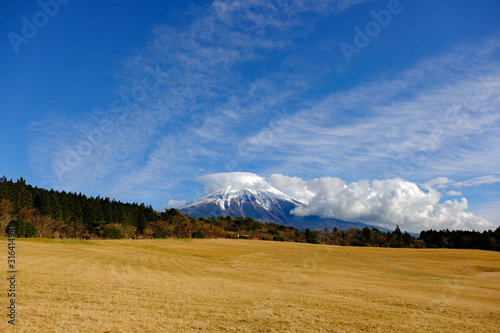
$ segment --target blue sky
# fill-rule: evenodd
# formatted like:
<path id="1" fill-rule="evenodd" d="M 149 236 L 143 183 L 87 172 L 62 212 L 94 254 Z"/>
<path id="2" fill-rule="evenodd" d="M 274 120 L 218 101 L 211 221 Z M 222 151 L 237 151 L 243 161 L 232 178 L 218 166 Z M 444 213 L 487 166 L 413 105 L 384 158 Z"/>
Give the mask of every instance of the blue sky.
<path id="1" fill-rule="evenodd" d="M 345 1 L 168 1 L 42 1 L 46 11 L 35 1 L 0 1 L 2 47 L 0 51 L 0 108 L 2 115 L 0 174 L 16 179 L 22 176 L 32 185 L 150 204 L 158 210 L 194 200 L 206 191 L 199 177 L 215 173 L 246 172 L 257 174 L 285 192 L 311 200 L 309 213 L 389 224 L 399 220 L 409 230 L 431 227 L 492 228 L 500 225 L 500 28 L 499 1 Z M 366 195 L 377 201 L 366 206 Z"/>

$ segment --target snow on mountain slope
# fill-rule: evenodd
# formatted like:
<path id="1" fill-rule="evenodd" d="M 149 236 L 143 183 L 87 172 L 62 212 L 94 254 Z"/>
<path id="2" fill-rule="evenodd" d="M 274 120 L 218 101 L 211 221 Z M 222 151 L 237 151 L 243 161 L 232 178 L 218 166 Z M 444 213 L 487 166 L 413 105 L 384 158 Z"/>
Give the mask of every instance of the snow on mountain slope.
<path id="1" fill-rule="evenodd" d="M 265 190 L 246 189 L 238 188 L 234 189 L 231 185 L 225 188 L 211 193 L 183 207 L 179 208 L 180 211 L 194 217 L 227 216 L 237 216 L 250 217 L 265 222 L 286 223 L 289 219 L 290 211 L 298 206 L 302 205 L 302 203 L 274 188 L 270 187 Z"/>
<path id="2" fill-rule="evenodd" d="M 260 191 L 249 189 L 233 189 L 232 186 L 228 186 L 224 189 L 220 190 L 211 193 L 181 208 L 184 209 L 204 204 L 215 203 L 219 206 L 221 210 L 226 210 L 230 208 L 232 204 L 241 207 L 244 202 L 252 203 L 255 206 L 260 206 L 269 211 L 274 204 L 281 208 L 279 204 L 285 202 L 297 206 L 302 205 L 302 203 L 291 197 L 272 187 L 266 190 Z"/>

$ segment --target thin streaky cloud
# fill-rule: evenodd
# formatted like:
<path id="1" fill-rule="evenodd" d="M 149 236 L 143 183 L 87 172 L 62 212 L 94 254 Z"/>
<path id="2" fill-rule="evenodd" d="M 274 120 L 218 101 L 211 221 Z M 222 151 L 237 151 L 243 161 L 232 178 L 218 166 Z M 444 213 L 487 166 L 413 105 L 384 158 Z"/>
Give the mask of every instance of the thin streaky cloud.
<path id="1" fill-rule="evenodd" d="M 31 149 L 35 170 L 44 181 L 59 189 L 78 190 L 96 183 L 110 193 L 133 193 L 137 187 L 155 183 L 151 192 L 155 194 L 178 183 L 176 168 L 186 171 L 197 168 L 186 166 L 197 157 L 209 159 L 218 158 L 226 152 L 236 151 L 230 144 L 241 141 L 235 128 L 255 116 L 283 103 L 294 91 L 277 91 L 272 97 L 262 92 L 276 83 L 255 79 L 249 83 L 238 78 L 235 66 L 267 57 L 265 52 L 291 45 L 295 37 L 307 35 L 321 16 L 339 12 L 364 1 L 279 1 L 275 2 L 261 1 L 238 2 L 216 1 L 211 5 L 191 14 L 193 21 L 184 27 L 159 26 L 153 30 L 154 39 L 135 55 L 124 60 L 124 70 L 116 75 L 124 79 L 117 91 L 119 106 L 88 111 L 85 116 L 58 121 L 48 116 L 33 134 Z M 123 96 L 129 96 L 144 84 L 144 77 L 152 70 L 160 71 L 161 83 L 132 105 L 123 101 Z M 218 144 L 214 148 L 202 147 L 200 141 L 210 139 Z M 103 119 L 114 126 L 106 131 L 100 130 Z M 227 137 L 230 132 L 235 137 L 222 143 L 218 137 Z M 314 14 L 307 20 L 303 20 L 305 12 Z M 87 135 L 98 130 L 98 135 L 92 139 Z M 109 105 L 114 105 L 114 100 L 110 99 Z M 169 176 L 164 170 L 169 167 Z M 226 128 L 222 132 L 216 128 Z M 188 139 L 179 139 L 187 135 Z"/>
<path id="2" fill-rule="evenodd" d="M 497 111 L 500 107 L 500 101 L 497 87 L 500 87 L 500 70 L 493 56 L 499 50 L 491 47 L 492 43 L 488 41 L 485 46 L 480 44 L 475 51 L 469 49 L 469 55 L 472 59 L 478 53 L 482 61 L 489 54 L 489 61 L 485 63 L 476 63 L 464 73 L 456 72 L 460 67 L 443 70 L 442 63 L 447 59 L 455 59 L 455 52 L 462 52 L 462 48 L 420 64 L 417 68 L 406 71 L 399 78 L 384 82 L 379 81 L 345 92 L 337 93 L 314 106 L 291 116 L 276 128 L 264 130 L 246 139 L 248 143 L 262 150 L 263 145 L 268 158 L 283 159 L 285 164 L 292 165 L 291 170 L 321 155 L 328 162 L 326 166 L 342 174 L 364 167 L 363 162 L 397 173 L 397 167 L 402 164 L 411 163 L 413 167 L 418 168 L 420 177 L 430 178 L 436 174 L 489 173 L 498 171 L 498 146 L 493 143 L 498 140 L 500 115 Z M 429 87 L 421 88 L 422 82 L 436 79 L 436 70 L 441 79 Z M 490 93 L 476 98 L 476 92 L 486 84 Z M 364 117 L 345 116 L 349 112 L 362 113 Z M 455 168 L 442 172 L 442 168 L 451 165 Z M 466 160 L 467 167 L 458 165 Z M 459 58 L 458 63 L 470 62 Z M 274 138 L 267 141 L 260 138 Z M 479 153 L 477 147 L 482 147 Z"/>
<path id="3" fill-rule="evenodd" d="M 486 184 L 492 184 L 500 182 L 500 177 L 497 175 L 486 175 L 472 178 L 461 181 L 457 181 L 444 177 L 440 177 L 429 181 L 424 184 L 425 187 L 429 188 L 433 187 L 438 188 L 449 188 L 474 187 Z"/>

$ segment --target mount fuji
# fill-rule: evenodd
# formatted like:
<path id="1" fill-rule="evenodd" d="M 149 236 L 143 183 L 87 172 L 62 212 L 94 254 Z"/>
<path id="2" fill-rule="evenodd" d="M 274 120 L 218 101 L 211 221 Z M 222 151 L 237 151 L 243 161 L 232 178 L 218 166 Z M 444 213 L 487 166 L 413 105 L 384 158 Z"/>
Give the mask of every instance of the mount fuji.
<path id="1" fill-rule="evenodd" d="M 227 185 L 227 179 L 217 181 L 215 185 L 224 186 L 178 209 L 183 213 L 194 218 L 218 216 L 249 217 L 259 221 L 290 225 L 301 229 L 310 228 L 330 228 L 347 229 L 351 227 L 362 228 L 369 225 L 359 222 L 348 222 L 331 218 L 321 218 L 317 216 L 300 216 L 292 214 L 294 209 L 306 204 L 286 194 L 275 188 L 258 176 L 254 177 L 241 172 L 236 182 L 232 174 L 231 184 Z M 388 229 L 373 226 L 383 231 Z"/>
<path id="2" fill-rule="evenodd" d="M 179 208 L 180 211 L 190 216 L 197 217 L 205 217 L 218 216 L 249 217 L 264 222 L 285 223 L 289 221 L 291 217 L 290 212 L 297 207 L 304 204 L 299 201 L 291 197 L 272 187 L 266 190 L 242 189 L 228 186 L 220 190 L 215 191 L 183 207 Z"/>

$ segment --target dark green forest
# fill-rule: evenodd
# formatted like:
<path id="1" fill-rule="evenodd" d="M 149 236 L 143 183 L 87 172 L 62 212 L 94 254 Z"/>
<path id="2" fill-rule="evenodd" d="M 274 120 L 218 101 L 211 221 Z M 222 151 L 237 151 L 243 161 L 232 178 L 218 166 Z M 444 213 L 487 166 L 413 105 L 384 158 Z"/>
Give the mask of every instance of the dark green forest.
<path id="1" fill-rule="evenodd" d="M 16 181 L 8 180 L 3 176 L 0 180 L 0 233 L 6 235 L 8 225 L 15 228 L 18 237 L 109 239 L 132 238 L 244 238 L 265 240 L 303 242 L 334 245 L 423 248 L 452 248 L 500 250 L 500 227 L 493 231 L 478 232 L 474 231 L 462 231 L 436 230 L 422 231 L 418 239 L 397 227 L 393 232 L 383 232 L 375 228 L 339 230 L 318 229 L 301 231 L 294 227 L 256 221 L 247 217 L 216 217 L 194 218 L 185 215 L 175 209 L 168 209 L 161 213 L 142 203 L 125 203 L 108 198 L 90 197 L 80 194 L 49 190 L 31 186 L 22 178 Z"/>

